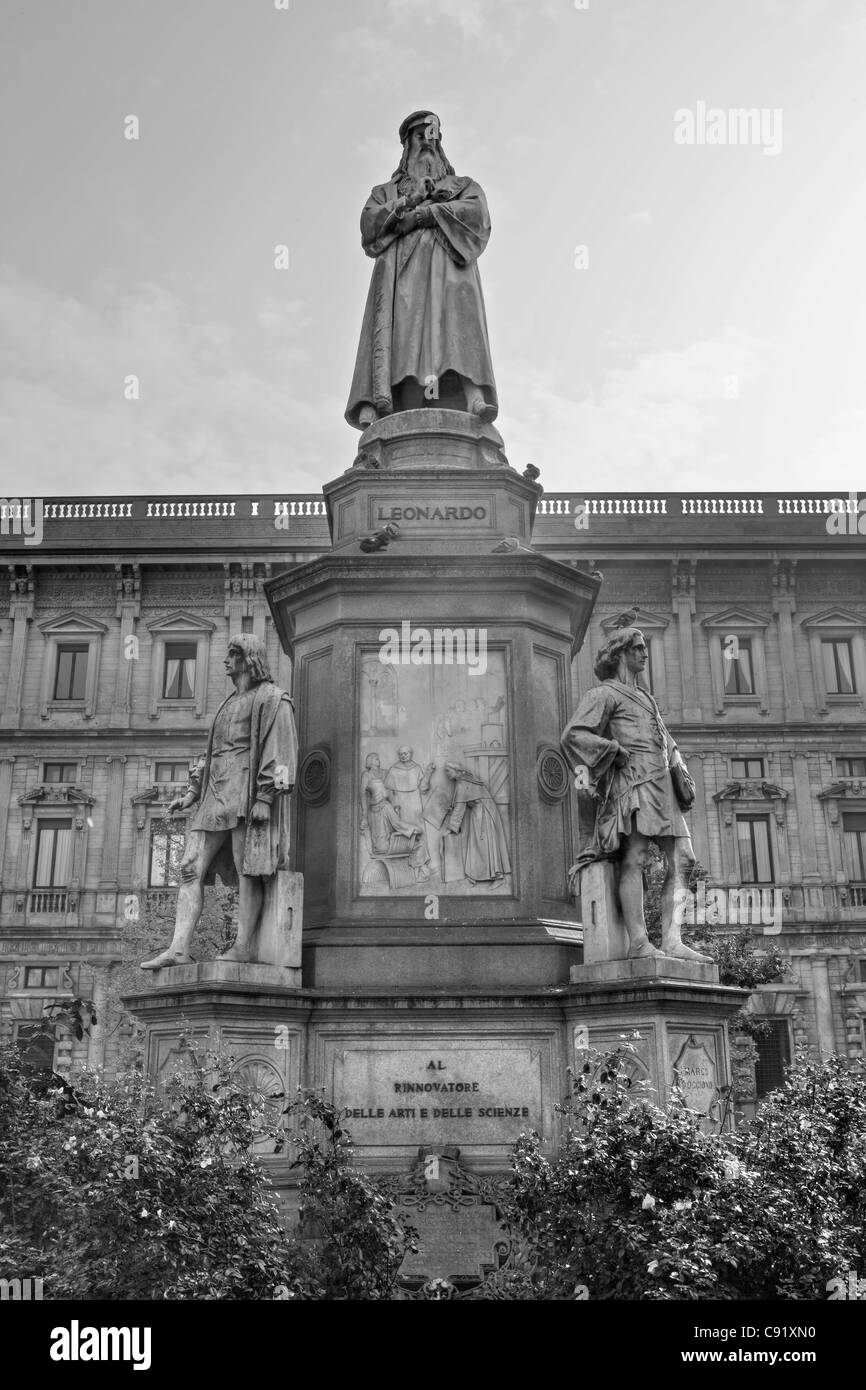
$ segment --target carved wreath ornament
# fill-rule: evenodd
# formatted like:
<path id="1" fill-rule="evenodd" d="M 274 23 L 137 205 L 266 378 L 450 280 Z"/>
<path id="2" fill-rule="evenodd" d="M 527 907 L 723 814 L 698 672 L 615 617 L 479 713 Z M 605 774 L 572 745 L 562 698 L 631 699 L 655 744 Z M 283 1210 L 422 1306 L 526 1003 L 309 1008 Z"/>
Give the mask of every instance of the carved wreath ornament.
<path id="1" fill-rule="evenodd" d="M 539 791 L 543 799 L 549 802 L 558 802 L 564 799 L 568 792 L 569 784 L 569 773 L 564 757 L 557 749 L 550 745 L 542 748 L 537 758 L 536 771 Z"/>
<path id="2" fill-rule="evenodd" d="M 301 763 L 298 776 L 298 789 L 305 802 L 315 805 L 323 802 L 328 798 L 331 775 L 331 764 L 329 754 L 323 749 L 316 749 L 308 753 Z"/>

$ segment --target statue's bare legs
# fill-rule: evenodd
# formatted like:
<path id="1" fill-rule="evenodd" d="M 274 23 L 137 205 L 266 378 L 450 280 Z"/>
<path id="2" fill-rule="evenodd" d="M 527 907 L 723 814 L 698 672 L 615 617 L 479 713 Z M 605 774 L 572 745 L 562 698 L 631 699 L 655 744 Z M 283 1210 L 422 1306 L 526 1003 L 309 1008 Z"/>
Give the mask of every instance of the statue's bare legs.
<path id="1" fill-rule="evenodd" d="M 232 831 L 232 847 L 235 866 L 238 876 L 238 929 L 234 945 L 219 956 L 221 960 L 248 962 L 252 957 L 252 946 L 263 903 L 263 887 L 261 879 L 243 874 L 241 870 L 244 850 L 245 827 L 243 823 Z"/>
<path id="2" fill-rule="evenodd" d="M 628 959 L 661 957 L 666 953 L 652 945 L 648 938 L 643 909 L 643 870 L 649 859 L 649 838 L 635 831 L 625 838 L 619 878 L 619 897 L 629 942 Z"/>
<path id="3" fill-rule="evenodd" d="M 620 870 L 619 891 L 622 913 L 629 939 L 628 959 L 666 956 L 675 958 L 708 961 L 712 959 L 682 943 L 679 924 L 675 921 L 674 898 L 677 887 L 687 889 L 689 874 L 695 861 L 690 842 L 686 837 L 659 837 L 657 842 L 666 859 L 666 875 L 661 894 L 662 950 L 654 947 L 647 936 L 643 904 L 643 870 L 649 859 L 650 838 L 634 830 L 626 839 Z"/>
<path id="4" fill-rule="evenodd" d="M 712 958 L 685 945 L 681 939 L 680 925 L 675 919 L 674 905 L 676 889 L 687 890 L 690 873 L 696 861 L 690 840 L 686 837 L 661 837 L 658 842 L 666 858 L 667 870 L 662 890 L 660 904 L 662 927 L 662 947 L 664 955 L 677 958 L 711 962 Z"/>
<path id="5" fill-rule="evenodd" d="M 213 858 L 224 841 L 227 831 L 200 831 L 191 835 L 180 868 L 181 881 L 178 893 L 174 936 L 168 948 L 151 960 L 142 963 L 141 969 L 155 970 L 165 966 L 192 963 L 189 946 L 203 907 L 204 878 Z M 253 936 L 259 919 L 263 896 L 262 881 L 241 873 L 246 825 L 242 822 L 231 831 L 233 857 L 239 883 L 238 933 L 234 945 L 221 955 L 220 959 L 250 961 Z"/>

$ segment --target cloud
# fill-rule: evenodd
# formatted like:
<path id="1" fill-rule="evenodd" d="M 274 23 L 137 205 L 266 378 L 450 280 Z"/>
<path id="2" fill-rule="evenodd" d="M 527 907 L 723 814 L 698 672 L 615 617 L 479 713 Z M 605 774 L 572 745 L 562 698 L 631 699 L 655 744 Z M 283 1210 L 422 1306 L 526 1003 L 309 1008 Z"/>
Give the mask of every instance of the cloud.
<path id="1" fill-rule="evenodd" d="M 408 56 L 405 39 L 408 32 L 420 41 L 414 50 L 414 61 L 423 68 L 431 68 L 431 53 L 421 29 L 456 29 L 464 43 L 474 47 L 480 44 L 505 56 L 513 52 L 528 26 L 534 30 L 542 19 L 556 19 L 561 7 L 553 0 L 468 0 L 395 0 L 369 0 L 364 9 L 368 23 L 338 34 L 334 46 L 337 53 L 352 53 L 369 64 L 366 81 L 380 84 L 382 72 L 402 73 Z"/>
<path id="2" fill-rule="evenodd" d="M 321 481 L 314 461 L 325 453 L 324 438 L 333 422 L 323 420 L 321 406 L 293 388 L 293 372 L 308 358 L 302 340 L 308 317 L 300 301 L 262 300 L 249 342 L 241 346 L 231 325 L 196 312 L 193 294 L 165 284 L 143 283 L 120 295 L 107 289 L 108 279 L 93 287 L 91 305 L 37 285 L 7 267 L 0 269 L 0 440 L 6 490 L 42 494 L 163 491 L 232 492 L 248 487 L 252 477 L 264 492 L 286 488 L 287 447 L 305 464 L 296 467 L 293 488 L 317 491 Z M 124 379 L 133 374 L 140 379 L 140 400 L 125 400 Z"/>
<path id="3" fill-rule="evenodd" d="M 522 401 L 520 422 L 515 429 L 504 424 L 508 453 L 515 467 L 529 459 L 542 468 L 542 481 L 549 490 L 658 490 L 679 485 L 706 486 L 709 479 L 726 478 L 725 486 L 742 487 L 749 481 L 749 464 L 742 458 L 734 465 L 717 442 L 716 433 L 723 434 L 724 415 L 735 403 L 726 394 L 733 388 L 740 394 L 762 373 L 769 345 L 731 329 L 719 337 L 696 342 L 681 350 L 647 351 L 629 366 L 607 369 L 597 390 L 580 398 L 566 394 L 558 384 L 556 368 L 544 373 L 525 364 L 515 372 L 512 364 L 500 383 L 502 399 Z"/>
<path id="4" fill-rule="evenodd" d="M 383 72 L 398 74 L 404 73 L 407 63 L 411 63 L 412 70 L 419 73 L 429 70 L 433 57 L 387 31 L 382 22 L 377 25 L 356 25 L 336 30 L 333 47 L 335 53 L 349 58 L 353 76 L 366 85 L 381 88 Z"/>
<path id="5" fill-rule="evenodd" d="M 811 487 L 817 491 L 843 480 L 849 480 L 864 492 L 862 461 L 866 455 L 866 409 L 854 409 L 837 413 L 826 431 L 806 450 L 795 466 L 797 473 L 809 477 Z"/>

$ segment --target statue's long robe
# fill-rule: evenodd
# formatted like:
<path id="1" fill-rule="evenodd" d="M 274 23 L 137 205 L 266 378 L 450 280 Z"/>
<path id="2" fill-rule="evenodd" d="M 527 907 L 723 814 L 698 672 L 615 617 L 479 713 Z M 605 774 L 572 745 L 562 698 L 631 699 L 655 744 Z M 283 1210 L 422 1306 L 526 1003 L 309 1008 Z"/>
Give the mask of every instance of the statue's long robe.
<path id="1" fill-rule="evenodd" d="M 292 702 L 287 693 L 268 680 L 257 686 L 252 694 L 247 734 L 246 719 L 234 721 L 229 717 L 234 703 L 244 699 L 233 692 L 218 710 L 210 730 L 207 749 L 190 782 L 200 795 L 189 827 L 191 844 L 194 832 L 229 830 L 242 822 L 246 823 L 242 872 L 250 876 L 271 877 L 277 870 L 290 867 L 290 806 L 286 788 L 295 786 L 298 757 L 298 742 Z M 204 882 L 213 883 L 217 872 L 224 883 L 236 886 L 237 877 L 228 836 L 208 869 Z M 249 817 L 257 799 L 271 805 L 271 816 L 266 824 L 253 823 Z"/>
<path id="2" fill-rule="evenodd" d="M 476 882 L 490 882 L 502 878 L 511 871 L 507 839 L 498 808 L 488 788 L 479 780 L 471 776 L 461 776 L 455 783 L 450 807 L 443 824 L 443 830 L 449 830 L 460 836 L 465 877 Z"/>
<path id="3" fill-rule="evenodd" d="M 436 183 L 455 195 L 449 201 L 431 204 L 435 226 L 400 235 L 396 229 L 382 230 L 399 197 L 396 180 L 374 188 L 361 216 L 362 246 L 376 261 L 366 305 L 346 419 L 360 429 L 359 412 L 364 404 L 394 409 L 393 386 L 411 377 L 423 387 L 433 376 L 438 381 L 448 371 L 456 372 L 481 388 L 486 402 L 498 410 L 484 303 L 477 260 L 490 238 L 490 221 L 484 192 L 473 179 L 449 176 Z"/>
<path id="4" fill-rule="evenodd" d="M 641 689 L 610 678 L 585 693 L 562 735 L 561 745 L 573 769 L 582 764 L 588 768 L 590 784 L 598 799 L 596 837 L 600 851 L 613 855 L 621 847 L 621 838 L 636 830 L 649 837 L 688 837 L 689 831 L 675 797 L 669 766 L 677 748 L 659 713 L 653 697 Z M 620 746 L 630 753 L 629 763 L 620 768 L 613 765 Z"/>

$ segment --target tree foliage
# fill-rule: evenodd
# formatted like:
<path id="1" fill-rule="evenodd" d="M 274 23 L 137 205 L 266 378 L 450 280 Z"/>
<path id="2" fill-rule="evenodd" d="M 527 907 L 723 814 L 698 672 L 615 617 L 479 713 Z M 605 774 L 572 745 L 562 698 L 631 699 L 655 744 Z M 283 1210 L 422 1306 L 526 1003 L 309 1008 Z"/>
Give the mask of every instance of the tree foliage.
<path id="1" fill-rule="evenodd" d="M 341 1128 L 339 1112 L 320 1098 L 303 1095 L 286 1107 L 286 1119 L 302 1123 L 297 1151 L 302 1209 L 315 1224 L 317 1239 L 303 1239 L 282 1224 L 271 1182 L 255 1150 L 269 1123 L 260 1100 L 235 1086 L 229 1059 L 206 1055 L 169 1079 L 158 1097 L 136 1072 L 109 1083 L 92 1071 L 75 1077 L 74 1085 L 23 1066 L 17 1048 L 0 1052 L 0 1278 L 43 1277 L 46 1299 L 378 1299 L 390 1296 L 409 1237 L 394 1217 L 388 1192 L 372 1177 L 352 1169 L 350 1140 Z"/>
<path id="2" fill-rule="evenodd" d="M 537 1134 L 521 1136 L 513 1153 L 513 1180 L 504 1210 L 523 1254 L 505 1296 L 523 1299 L 572 1299 L 584 1288 L 590 1299 L 813 1299 L 826 1297 L 827 1281 L 849 1268 L 862 1268 L 866 1247 L 866 1081 L 863 1065 L 832 1058 L 822 1063 L 800 1058 L 780 1091 L 766 1099 L 755 1122 L 730 1134 L 704 1134 L 694 1113 L 675 1101 L 665 1113 L 638 1094 L 626 1071 L 627 1047 L 599 1059 L 590 1059 L 574 1080 L 572 1097 L 564 1112 L 568 1130 L 554 1159 L 543 1156 Z"/>

